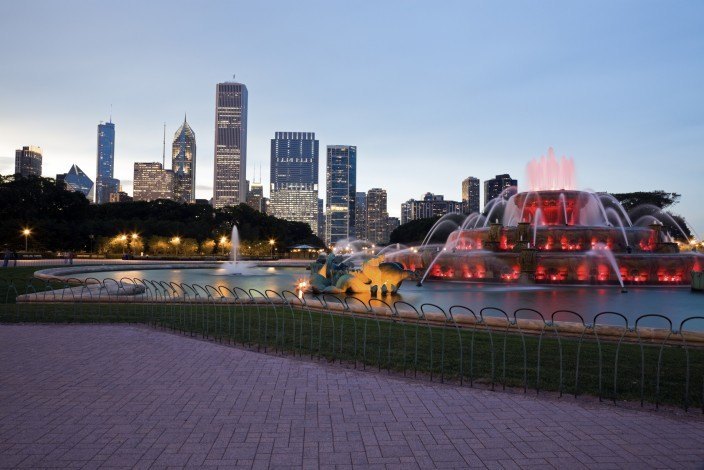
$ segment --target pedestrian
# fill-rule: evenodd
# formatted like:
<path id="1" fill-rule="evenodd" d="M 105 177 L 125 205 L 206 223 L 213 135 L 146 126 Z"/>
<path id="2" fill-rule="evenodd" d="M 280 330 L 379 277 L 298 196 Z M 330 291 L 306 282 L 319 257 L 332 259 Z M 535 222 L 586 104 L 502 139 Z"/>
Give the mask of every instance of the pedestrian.
<path id="1" fill-rule="evenodd" d="M 68 254 L 69 264 L 72 265 L 73 265 L 74 253 L 73 251 L 69 251 Z"/>
<path id="2" fill-rule="evenodd" d="M 14 261 L 13 267 L 17 267 L 18 257 L 17 251 L 13 250 L 12 253 L 12 257 Z"/>

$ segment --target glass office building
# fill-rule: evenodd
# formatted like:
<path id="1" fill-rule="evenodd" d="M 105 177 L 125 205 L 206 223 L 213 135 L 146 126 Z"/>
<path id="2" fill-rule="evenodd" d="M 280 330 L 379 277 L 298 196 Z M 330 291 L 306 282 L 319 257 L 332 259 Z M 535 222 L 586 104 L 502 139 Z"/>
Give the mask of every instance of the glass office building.
<path id="1" fill-rule="evenodd" d="M 97 163 L 95 197 L 95 203 L 100 204 L 110 202 L 110 194 L 119 192 L 119 180 L 114 178 L 114 161 L 115 139 L 115 125 L 111 122 L 106 123 L 102 123 L 98 125 L 97 145 Z"/>
<path id="2" fill-rule="evenodd" d="M 326 192 L 326 227 L 325 240 L 326 244 L 331 245 L 341 240 L 349 238 L 355 234 L 356 179 L 356 164 L 357 150 L 356 146 L 333 145 L 327 147 Z"/>
<path id="3" fill-rule="evenodd" d="M 93 181 L 76 165 L 74 163 L 68 173 L 57 175 L 57 183 L 61 183 L 65 189 L 76 192 L 80 192 L 90 199 L 92 190 L 94 185 Z"/>
<path id="4" fill-rule="evenodd" d="M 271 140 L 270 183 L 270 192 L 269 211 L 271 215 L 287 220 L 309 223 L 314 234 L 318 234 L 318 227 L 319 141 L 315 139 L 315 133 L 309 132 L 275 132 L 275 138 Z"/>
<path id="5" fill-rule="evenodd" d="M 34 146 L 25 146 L 15 151 L 15 174 L 26 178 L 32 176 L 41 176 L 42 168 L 42 151 L 40 147 Z"/>
<path id="6" fill-rule="evenodd" d="M 188 203 L 195 203 L 195 180 L 196 158 L 196 141 L 194 132 L 187 122 L 185 115 L 184 122 L 175 133 L 172 145 L 172 170 L 175 176 L 174 183 L 174 196 L 176 201 Z"/>
<path id="7" fill-rule="evenodd" d="M 216 106 L 214 172 L 214 184 L 213 207 L 218 208 L 237 205 L 246 202 L 247 123 L 248 95 L 246 86 L 241 83 L 233 82 L 217 83 L 216 90 Z"/>

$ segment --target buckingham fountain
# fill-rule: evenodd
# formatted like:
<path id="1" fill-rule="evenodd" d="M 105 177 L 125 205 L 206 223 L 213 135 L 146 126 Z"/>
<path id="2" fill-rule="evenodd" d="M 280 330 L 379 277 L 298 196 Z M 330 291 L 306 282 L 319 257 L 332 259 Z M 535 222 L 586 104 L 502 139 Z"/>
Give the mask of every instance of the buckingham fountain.
<path id="1" fill-rule="evenodd" d="M 400 263 L 405 268 L 420 274 L 421 282 L 427 279 L 452 281 L 539 284 L 574 284 L 689 285 L 692 280 L 692 272 L 700 272 L 704 266 L 703 255 L 690 251 L 682 251 L 666 227 L 673 227 L 685 234 L 670 215 L 652 206 L 636 208 L 629 214 L 612 195 L 575 189 L 574 161 L 563 157 L 558 160 L 550 148 L 547 156 L 530 162 L 527 169 L 530 190 L 522 192 L 506 190 L 503 195 L 489 202 L 482 212 L 471 214 L 458 221 L 457 214 L 445 216 L 435 225 L 420 247 L 400 249 L 387 255 L 387 259 Z M 456 226 L 443 244 L 430 244 L 433 233 L 449 223 Z"/>

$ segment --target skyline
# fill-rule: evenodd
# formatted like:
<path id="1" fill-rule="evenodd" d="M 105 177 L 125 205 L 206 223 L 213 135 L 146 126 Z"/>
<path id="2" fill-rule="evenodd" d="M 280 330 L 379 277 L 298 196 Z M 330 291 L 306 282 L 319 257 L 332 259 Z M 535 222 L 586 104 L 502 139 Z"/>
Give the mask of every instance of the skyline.
<path id="1" fill-rule="evenodd" d="M 0 174 L 12 172 L 14 150 L 30 144 L 43 148 L 45 176 L 66 172 L 74 164 L 91 170 L 96 164 L 95 130 L 99 120 L 108 121 L 112 104 L 112 121 L 116 124 L 115 175 L 129 191 L 134 161 L 161 161 L 163 121 L 170 133 L 176 130 L 185 111 L 198 138 L 197 198 L 212 198 L 215 84 L 234 78 L 249 88 L 248 179 L 253 180 L 253 164 L 261 165 L 267 187 L 270 138 L 278 131 L 315 132 L 322 145 L 355 145 L 358 150 L 357 188 L 362 192 L 378 186 L 387 190 L 389 215 L 398 217 L 401 203 L 429 191 L 459 201 L 462 180 L 470 175 L 485 180 L 507 172 L 525 189 L 525 164 L 554 147 L 557 154 L 575 158 L 579 188 L 616 192 L 661 189 L 682 193 L 682 200 L 672 211 L 682 214 L 700 235 L 704 234 L 704 215 L 697 205 L 701 195 L 698 180 L 704 172 L 704 121 L 700 112 L 704 107 L 704 59 L 701 55 L 704 5 L 685 1 L 675 9 L 644 2 L 593 3 L 588 6 L 541 3 L 542 11 L 520 3 L 502 5 L 443 3 L 439 9 L 416 3 L 412 8 L 395 8 L 397 4 L 346 6 L 310 1 L 284 11 L 271 5 L 239 4 L 197 9 L 186 19 L 163 2 L 143 6 L 129 2 L 115 9 L 115 24 L 129 25 L 104 55 L 106 43 L 92 40 L 101 36 L 99 5 L 73 3 L 74 10 L 50 3 L 8 4 L 0 34 L 12 46 L 0 54 L 16 70 L 52 70 L 50 80 L 42 74 L 8 74 L 0 80 Z M 183 53 L 194 58 L 189 73 L 173 74 L 167 66 Z M 335 34 L 340 18 L 355 26 L 354 38 Z M 209 27 L 186 40 L 179 35 L 185 24 Z M 22 37 L 19 30 L 31 19 L 37 35 Z M 227 26 L 227 16 L 247 16 L 235 29 Z M 312 14 L 318 21 L 314 30 L 306 27 Z M 161 21 L 174 27 L 149 29 Z"/>

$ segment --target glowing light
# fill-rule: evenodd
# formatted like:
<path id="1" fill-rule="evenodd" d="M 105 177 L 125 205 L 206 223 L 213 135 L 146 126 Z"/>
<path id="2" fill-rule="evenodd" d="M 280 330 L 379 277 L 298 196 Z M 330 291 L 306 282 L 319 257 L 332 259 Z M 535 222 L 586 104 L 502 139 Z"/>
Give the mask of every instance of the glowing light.
<path id="1" fill-rule="evenodd" d="M 24 230 L 23 228 L 22 234 L 25 236 L 29 236 L 31 234 L 31 230 L 29 228 L 25 228 Z"/>
<path id="2" fill-rule="evenodd" d="M 180 237 L 175 237 L 172 239 L 172 243 L 178 245 L 181 241 Z"/>
<path id="3" fill-rule="evenodd" d="M 274 239 L 270 239 L 269 242 L 270 245 L 272 246 L 276 243 Z"/>
<path id="4" fill-rule="evenodd" d="M 131 236 L 132 239 L 135 240 L 140 237 L 139 236 L 137 233 L 133 233 Z"/>
<path id="5" fill-rule="evenodd" d="M 220 243 L 223 244 L 227 243 L 227 238 L 224 236 L 223 235 L 220 239 Z"/>

